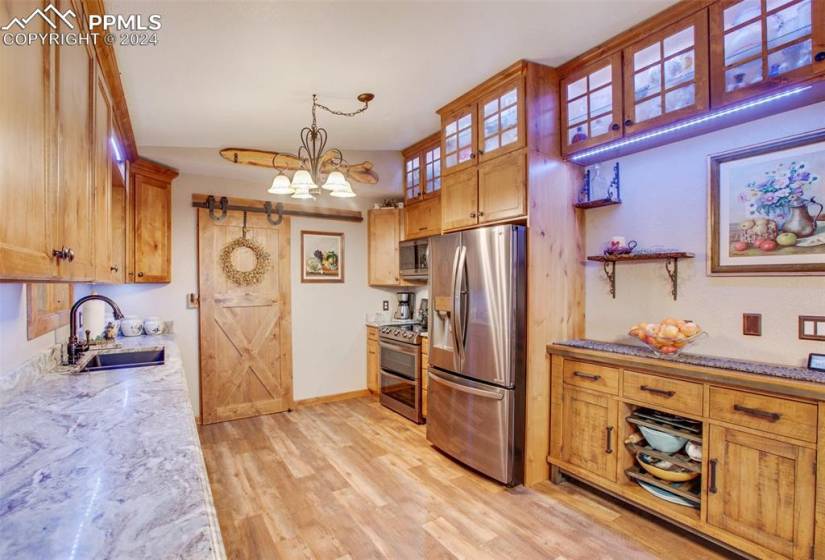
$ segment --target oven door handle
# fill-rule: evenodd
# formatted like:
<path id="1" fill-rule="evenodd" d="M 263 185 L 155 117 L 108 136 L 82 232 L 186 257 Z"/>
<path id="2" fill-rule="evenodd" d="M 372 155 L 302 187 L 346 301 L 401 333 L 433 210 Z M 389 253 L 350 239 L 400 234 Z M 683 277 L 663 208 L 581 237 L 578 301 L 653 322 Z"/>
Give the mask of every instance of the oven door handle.
<path id="1" fill-rule="evenodd" d="M 414 385 L 416 384 L 416 380 L 394 373 L 388 371 L 384 369 L 380 370 L 381 375 L 385 375 L 392 378 L 400 380 L 406 383 Z"/>
<path id="2" fill-rule="evenodd" d="M 502 400 L 505 394 L 503 390 L 499 389 L 485 390 L 450 381 L 438 375 L 432 371 L 429 371 L 430 379 L 435 382 L 444 385 L 457 391 L 481 397 L 497 400 Z"/>
<path id="3" fill-rule="evenodd" d="M 379 347 L 398 352 L 414 356 L 417 358 L 419 354 L 419 346 L 409 346 L 391 343 L 386 341 L 382 339 L 379 339 Z"/>

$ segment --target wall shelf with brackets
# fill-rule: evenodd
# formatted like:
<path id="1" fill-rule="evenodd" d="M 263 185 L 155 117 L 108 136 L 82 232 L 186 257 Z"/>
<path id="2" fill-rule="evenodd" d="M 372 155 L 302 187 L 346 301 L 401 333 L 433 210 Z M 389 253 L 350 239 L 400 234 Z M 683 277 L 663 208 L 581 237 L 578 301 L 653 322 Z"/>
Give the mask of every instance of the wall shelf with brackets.
<path id="1" fill-rule="evenodd" d="M 666 270 L 670 279 L 671 285 L 671 294 L 674 300 L 677 300 L 678 290 L 678 263 L 679 259 L 695 257 L 693 253 L 678 251 L 668 251 L 654 252 L 649 251 L 645 252 L 617 255 L 602 255 L 588 256 L 587 259 L 591 261 L 603 263 L 603 268 L 610 285 L 610 294 L 615 300 L 616 294 L 616 262 L 664 261 Z"/>
<path id="2" fill-rule="evenodd" d="M 574 205 L 575 208 L 582 209 L 586 209 L 602 207 L 621 204 L 621 196 L 619 170 L 619 161 L 612 166 L 612 177 L 603 192 L 604 196 L 596 199 L 592 199 L 594 186 L 601 181 L 599 170 L 589 168 L 585 171 L 583 184 L 578 196 L 578 201 Z"/>

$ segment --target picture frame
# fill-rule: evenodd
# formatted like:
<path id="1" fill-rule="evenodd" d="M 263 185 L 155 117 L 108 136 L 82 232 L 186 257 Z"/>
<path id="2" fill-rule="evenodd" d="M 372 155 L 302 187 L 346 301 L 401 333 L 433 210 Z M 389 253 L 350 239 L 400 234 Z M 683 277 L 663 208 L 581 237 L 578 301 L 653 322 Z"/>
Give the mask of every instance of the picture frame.
<path id="1" fill-rule="evenodd" d="M 344 233 L 340 232 L 310 231 L 301 231 L 301 283 L 341 283 L 345 281 Z"/>
<path id="2" fill-rule="evenodd" d="M 709 156 L 708 207 L 708 274 L 714 276 L 739 275 L 754 276 L 825 275 L 825 162 L 825 128 L 811 132 Z"/>

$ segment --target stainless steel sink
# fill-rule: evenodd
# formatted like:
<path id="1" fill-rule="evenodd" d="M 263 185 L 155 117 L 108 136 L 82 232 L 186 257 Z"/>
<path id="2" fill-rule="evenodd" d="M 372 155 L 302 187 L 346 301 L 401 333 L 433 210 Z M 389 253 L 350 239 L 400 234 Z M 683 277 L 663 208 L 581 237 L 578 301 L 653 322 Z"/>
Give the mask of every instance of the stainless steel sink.
<path id="1" fill-rule="evenodd" d="M 159 365 L 165 363 L 165 348 L 156 349 L 140 350 L 111 353 L 103 353 L 93 356 L 81 371 L 88 372 L 117 369 L 143 367 Z"/>

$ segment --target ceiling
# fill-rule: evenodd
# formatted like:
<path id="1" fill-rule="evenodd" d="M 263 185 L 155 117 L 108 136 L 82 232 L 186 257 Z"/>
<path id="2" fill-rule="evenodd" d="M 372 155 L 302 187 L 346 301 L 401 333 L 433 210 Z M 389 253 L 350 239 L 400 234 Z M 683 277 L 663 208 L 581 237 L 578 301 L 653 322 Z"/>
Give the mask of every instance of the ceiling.
<path id="1" fill-rule="evenodd" d="M 552 65 L 559 64 L 670 5 L 675 0 L 581 0 L 444 2 L 396 1 L 356 2 L 249 2 L 110 0 L 106 5 L 112 14 L 161 14 L 162 25 L 156 46 L 117 47 L 117 55 L 138 146 L 207 147 L 245 146 L 295 152 L 300 128 L 310 123 L 311 95 L 317 92 L 321 102 L 341 111 L 357 108 L 356 93 L 370 91 L 377 96 L 367 112 L 350 119 L 319 112 L 319 124 L 329 129 L 331 146 L 357 150 L 398 150 L 439 129 L 435 110 L 514 61 L 524 58 Z"/>

